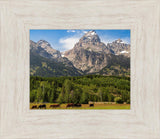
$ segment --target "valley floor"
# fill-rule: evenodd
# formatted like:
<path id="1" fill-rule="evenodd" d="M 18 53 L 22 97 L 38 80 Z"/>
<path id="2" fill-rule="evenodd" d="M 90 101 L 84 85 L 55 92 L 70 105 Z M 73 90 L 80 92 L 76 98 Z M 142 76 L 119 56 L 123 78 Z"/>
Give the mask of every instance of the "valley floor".
<path id="1" fill-rule="evenodd" d="M 101 110 L 106 109 L 130 109 L 130 104 L 96 104 L 92 107 L 89 106 L 89 104 L 82 104 L 82 106 L 80 107 L 72 107 L 66 108 L 67 104 L 62 104 L 58 107 L 54 108 L 50 108 L 50 105 L 54 105 L 56 103 L 41 103 L 41 104 L 39 103 L 30 103 L 30 109 L 34 110 L 38 110 L 38 108 L 36 108 L 32 109 L 32 106 L 37 106 L 37 107 L 42 104 L 44 104 L 46 105 L 46 109 L 54 110 L 59 109 L 103 109 Z"/>

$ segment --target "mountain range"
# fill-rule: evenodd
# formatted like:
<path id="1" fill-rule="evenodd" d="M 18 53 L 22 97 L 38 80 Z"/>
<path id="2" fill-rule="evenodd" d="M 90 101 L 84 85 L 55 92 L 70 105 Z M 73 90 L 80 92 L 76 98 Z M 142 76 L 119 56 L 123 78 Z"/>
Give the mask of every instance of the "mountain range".
<path id="1" fill-rule="evenodd" d="M 45 40 L 39 40 L 37 43 L 30 40 L 30 75 L 35 76 L 43 76 L 47 77 L 60 76 L 75 76 L 91 74 L 110 75 L 130 76 L 130 44 L 125 43 L 120 39 L 118 39 L 112 42 L 107 44 L 103 43 L 97 33 L 93 30 L 84 34 L 74 46 L 73 48 L 67 51 L 63 52 L 61 52 L 52 48 L 50 44 Z"/>

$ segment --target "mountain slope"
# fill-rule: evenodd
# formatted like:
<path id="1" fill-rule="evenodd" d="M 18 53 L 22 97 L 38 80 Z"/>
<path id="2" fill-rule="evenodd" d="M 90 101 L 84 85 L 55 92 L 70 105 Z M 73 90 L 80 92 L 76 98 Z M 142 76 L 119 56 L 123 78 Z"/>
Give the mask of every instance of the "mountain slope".
<path id="1" fill-rule="evenodd" d="M 52 59 L 48 59 L 41 56 L 37 54 L 30 51 L 30 75 L 34 76 L 51 77 L 56 76 L 54 77 L 63 76 L 77 76 L 81 75 L 81 72 L 75 68 L 66 66 L 66 65 L 61 62 L 58 62 Z"/>
<path id="2" fill-rule="evenodd" d="M 112 57 L 107 66 L 102 69 L 98 72 L 98 74 L 103 75 L 114 75 L 118 76 L 116 75 L 123 76 L 130 76 L 130 58 L 128 57 L 123 56 L 125 55 L 118 55 L 120 56 L 114 55 L 112 55 Z"/>

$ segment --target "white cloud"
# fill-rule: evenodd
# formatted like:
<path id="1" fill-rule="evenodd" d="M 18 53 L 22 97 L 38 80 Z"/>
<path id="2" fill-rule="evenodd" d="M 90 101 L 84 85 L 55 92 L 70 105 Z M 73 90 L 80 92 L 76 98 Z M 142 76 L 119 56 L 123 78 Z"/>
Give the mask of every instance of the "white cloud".
<path id="1" fill-rule="evenodd" d="M 87 31 L 83 30 L 67 30 L 68 33 L 72 33 L 70 32 L 74 33 L 74 35 L 69 37 L 69 36 L 64 38 L 60 38 L 59 40 L 60 46 L 62 51 L 66 51 L 73 48 L 74 46 L 84 34 L 85 33 L 87 33 Z"/>
<path id="2" fill-rule="evenodd" d="M 83 31 L 83 33 L 87 33 L 87 31 Z"/>
<path id="3" fill-rule="evenodd" d="M 64 51 L 68 50 L 73 48 L 75 44 L 79 41 L 79 37 L 71 37 L 69 38 L 61 38 L 59 41 L 59 43 L 61 43 Z"/>
<path id="4" fill-rule="evenodd" d="M 77 31 L 73 30 L 67 30 L 68 33 L 72 32 L 73 33 Z"/>

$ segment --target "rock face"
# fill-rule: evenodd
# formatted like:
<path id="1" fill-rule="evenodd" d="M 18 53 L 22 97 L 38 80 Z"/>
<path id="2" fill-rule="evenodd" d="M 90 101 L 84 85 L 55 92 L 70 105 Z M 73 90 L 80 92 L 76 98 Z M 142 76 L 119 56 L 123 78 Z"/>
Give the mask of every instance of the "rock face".
<path id="1" fill-rule="evenodd" d="M 108 43 L 107 46 L 110 50 L 111 49 L 112 52 L 116 55 L 123 55 L 129 57 L 130 57 L 130 44 L 128 44 L 124 43 L 121 39 L 119 39 L 112 42 L 113 43 Z"/>
<path id="2" fill-rule="evenodd" d="M 32 56 L 31 57 L 33 61 L 29 62 L 31 63 L 31 75 L 38 75 L 43 76 L 42 72 L 43 73 L 47 76 L 68 76 L 74 76 L 87 74 L 91 74 L 114 75 L 129 75 L 130 73 L 130 44 L 127 44 L 123 42 L 123 41 L 119 39 L 107 44 L 107 45 L 102 42 L 96 32 L 94 30 L 86 33 L 79 41 L 72 49 L 62 53 L 60 53 L 60 51 L 53 49 L 50 44 L 46 41 L 45 40 L 41 40 L 36 43 L 37 42 L 30 41 L 30 52 Z M 33 62 L 36 61 L 38 62 Z"/>
<path id="3" fill-rule="evenodd" d="M 99 71 L 101 69 L 106 66 L 108 62 L 108 58 L 111 56 L 111 52 L 109 48 L 103 43 L 101 41 L 99 37 L 96 33 L 95 31 L 90 31 L 84 35 L 79 41 L 79 42 L 75 44 L 74 48 L 70 50 L 65 52 L 64 55 L 66 57 L 71 61 L 72 61 L 73 65 L 77 68 L 83 71 L 83 72 L 90 73 Z"/>
<path id="4" fill-rule="evenodd" d="M 100 38 L 99 37 L 94 30 L 92 31 L 90 31 L 83 36 L 75 46 L 76 47 L 80 47 L 89 51 L 99 52 L 99 53 L 101 52 L 110 53 L 109 47 L 108 49 L 105 44 L 101 42 Z"/>
<path id="5" fill-rule="evenodd" d="M 48 42 L 44 40 L 41 40 L 36 43 L 32 41 L 30 41 L 30 50 L 35 53 L 39 54 L 41 56 L 46 58 L 50 58 L 54 59 L 61 58 L 61 56 L 60 51 L 53 49 L 51 46 Z"/>

